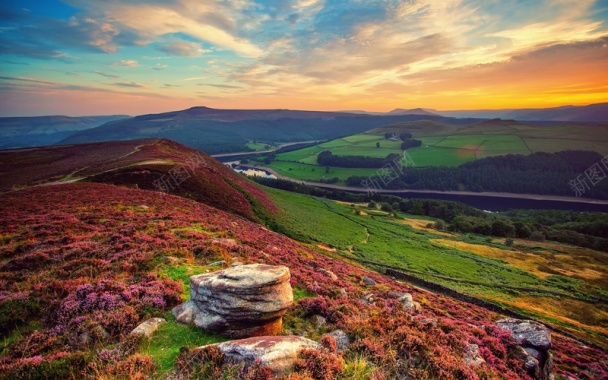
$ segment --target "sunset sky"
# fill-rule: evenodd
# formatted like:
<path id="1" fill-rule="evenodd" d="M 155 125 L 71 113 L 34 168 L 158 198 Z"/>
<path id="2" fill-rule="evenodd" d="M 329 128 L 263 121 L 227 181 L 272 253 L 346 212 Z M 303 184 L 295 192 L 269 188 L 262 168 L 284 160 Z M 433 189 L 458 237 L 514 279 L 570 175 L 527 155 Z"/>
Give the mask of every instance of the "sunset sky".
<path id="1" fill-rule="evenodd" d="M 551 107 L 569 104 L 582 105 L 608 101 L 608 0 L 539 0 L 517 1 L 411 0 L 71 0 L 1 0 L 0 5 L 0 116 L 130 114 L 155 113 L 201 105 L 217 108 L 271 108 L 388 111 L 395 108 L 432 108 L 442 110 L 495 108 Z"/>

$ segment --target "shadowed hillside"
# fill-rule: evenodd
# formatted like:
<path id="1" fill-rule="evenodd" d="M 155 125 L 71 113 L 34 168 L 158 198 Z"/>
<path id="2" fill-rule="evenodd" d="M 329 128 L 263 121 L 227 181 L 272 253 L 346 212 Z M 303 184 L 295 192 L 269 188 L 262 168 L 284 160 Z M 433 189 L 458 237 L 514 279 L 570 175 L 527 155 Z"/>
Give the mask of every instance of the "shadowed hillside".
<path id="1" fill-rule="evenodd" d="M 0 191 L 7 191 L 26 187 L 78 181 L 102 182 L 130 187 L 174 193 L 201 202 L 253 219 L 274 209 L 261 190 L 244 177 L 203 153 L 171 141 L 160 139 L 148 139 L 117 142 L 35 148 L 0 152 L 0 171 L 2 175 Z"/>

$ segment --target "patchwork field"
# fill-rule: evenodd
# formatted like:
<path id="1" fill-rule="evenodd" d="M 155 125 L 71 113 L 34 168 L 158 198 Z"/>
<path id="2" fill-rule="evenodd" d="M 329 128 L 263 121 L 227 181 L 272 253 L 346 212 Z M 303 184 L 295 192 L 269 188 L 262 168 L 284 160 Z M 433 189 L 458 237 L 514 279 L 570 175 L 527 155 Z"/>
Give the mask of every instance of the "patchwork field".
<path id="1" fill-rule="evenodd" d="M 596 151 L 603 155 L 608 154 L 608 125 L 603 124 L 589 125 L 562 125 L 539 126 L 523 124 L 517 121 L 499 120 L 491 120 L 469 125 L 453 125 L 432 121 L 422 121 L 404 123 L 383 127 L 364 133 L 337 139 L 296 151 L 278 154 L 275 162 L 265 165 L 281 174 L 296 179 L 303 180 L 318 181 L 324 173 L 313 172 L 312 167 L 286 166 L 285 162 L 319 166 L 317 160 L 318 154 L 328 149 L 336 156 L 362 156 L 383 158 L 392 153 L 401 154 L 401 141 L 387 140 L 384 135 L 387 132 L 397 134 L 407 132 L 422 141 L 422 146 L 408 149 L 408 153 L 417 167 L 436 166 L 454 167 L 478 159 L 493 156 L 512 154 L 529 154 L 537 152 L 547 152 L 551 153 L 566 150 L 583 150 Z M 366 174 L 353 174 L 352 169 L 334 168 L 329 178 L 338 177 L 341 184 L 351 175 L 367 175 L 372 172 L 360 172 Z"/>

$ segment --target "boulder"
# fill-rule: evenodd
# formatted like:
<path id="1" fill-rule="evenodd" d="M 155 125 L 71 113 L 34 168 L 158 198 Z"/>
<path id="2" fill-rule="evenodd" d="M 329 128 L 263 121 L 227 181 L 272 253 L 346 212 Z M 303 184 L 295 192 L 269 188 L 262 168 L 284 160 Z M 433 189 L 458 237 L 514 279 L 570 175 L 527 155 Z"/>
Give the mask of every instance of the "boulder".
<path id="1" fill-rule="evenodd" d="M 162 318 L 151 318 L 139 324 L 135 329 L 131 331 L 130 335 L 142 335 L 148 337 L 150 337 L 167 321 Z"/>
<path id="2" fill-rule="evenodd" d="M 410 293 L 406 293 L 404 294 L 398 298 L 399 301 L 403 303 L 405 310 L 410 313 L 416 313 L 420 311 L 421 309 L 421 305 L 417 302 L 414 301 L 412 296 Z"/>
<path id="3" fill-rule="evenodd" d="M 551 339 L 549 330 L 542 324 L 534 321 L 526 320 L 522 320 L 510 318 L 506 318 L 498 321 L 497 326 L 504 330 L 507 330 L 511 332 L 513 337 L 520 346 L 525 347 L 530 347 L 543 350 L 547 350 L 551 348 Z"/>
<path id="4" fill-rule="evenodd" d="M 273 266 L 262 264 L 251 264 L 232 267 L 220 271 L 192 276 L 190 280 L 191 287 L 189 300 L 173 309 L 173 314 L 179 322 L 196 326 L 229 338 L 239 338 L 279 334 L 282 329 L 282 317 L 286 311 L 293 303 L 293 294 L 290 282 L 290 273 L 288 268 L 283 266 Z"/>
<path id="5" fill-rule="evenodd" d="M 552 344 L 551 341 L 550 331 L 543 324 L 533 321 L 508 318 L 497 321 L 497 326 L 502 329 L 510 332 L 514 339 L 521 349 L 521 355 L 524 361 L 524 366 L 531 377 L 540 380 L 548 380 L 552 378 L 553 362 L 550 350 Z"/>
<path id="6" fill-rule="evenodd" d="M 375 286 L 377 282 L 367 276 L 364 276 L 362 280 L 362 282 L 366 285 L 371 286 Z"/>
<path id="7" fill-rule="evenodd" d="M 318 343 L 303 337 L 295 336 L 261 336 L 244 339 L 231 341 L 201 347 L 201 349 L 211 346 L 215 346 L 225 355 L 225 359 L 238 363 L 253 363 L 259 358 L 260 364 L 270 369 L 274 376 L 279 376 L 289 373 L 292 369 L 299 352 L 304 349 L 320 349 L 321 347 Z"/>

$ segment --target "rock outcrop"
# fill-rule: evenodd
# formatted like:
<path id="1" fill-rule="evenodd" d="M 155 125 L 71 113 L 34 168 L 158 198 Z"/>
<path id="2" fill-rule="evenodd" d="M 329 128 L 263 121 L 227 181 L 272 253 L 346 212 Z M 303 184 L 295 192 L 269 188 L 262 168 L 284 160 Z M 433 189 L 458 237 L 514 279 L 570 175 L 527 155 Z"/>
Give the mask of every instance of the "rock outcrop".
<path id="1" fill-rule="evenodd" d="M 497 326 L 504 330 L 510 331 L 514 339 L 521 348 L 521 355 L 525 362 L 525 366 L 529 375 L 535 379 L 544 380 L 548 380 L 552 377 L 551 374 L 553 367 L 552 355 L 550 351 L 551 345 L 551 338 L 549 330 L 543 324 L 533 321 L 508 318 L 497 321 Z"/>
<path id="2" fill-rule="evenodd" d="M 321 347 L 317 342 L 298 336 L 261 336 L 244 339 L 225 342 L 202 347 L 201 349 L 211 346 L 215 346 L 225 355 L 225 359 L 238 363 L 244 362 L 250 364 L 259 359 L 261 365 L 270 369 L 274 376 L 280 376 L 291 371 L 299 352 L 304 349 L 320 349 Z"/>
<path id="3" fill-rule="evenodd" d="M 273 266 L 262 264 L 252 264 L 231 267 L 224 270 L 206 274 L 195 275 L 190 278 L 191 290 L 191 299 L 173 309 L 173 314 L 179 322 L 189 324 L 214 332 L 229 338 L 240 338 L 279 334 L 282 329 L 282 317 L 285 313 L 287 308 L 293 304 L 293 293 L 290 284 L 290 273 L 288 268 L 283 266 Z"/>
<path id="4" fill-rule="evenodd" d="M 403 303 L 405 310 L 410 313 L 416 313 L 420 311 L 421 310 L 421 306 L 419 302 L 414 301 L 412 295 L 409 293 L 405 293 L 399 297 L 398 300 Z"/>
<path id="5" fill-rule="evenodd" d="M 135 329 L 131 331 L 130 335 L 142 335 L 147 337 L 151 337 L 162 325 L 166 323 L 166 320 L 162 318 L 151 318 L 139 324 Z"/>

